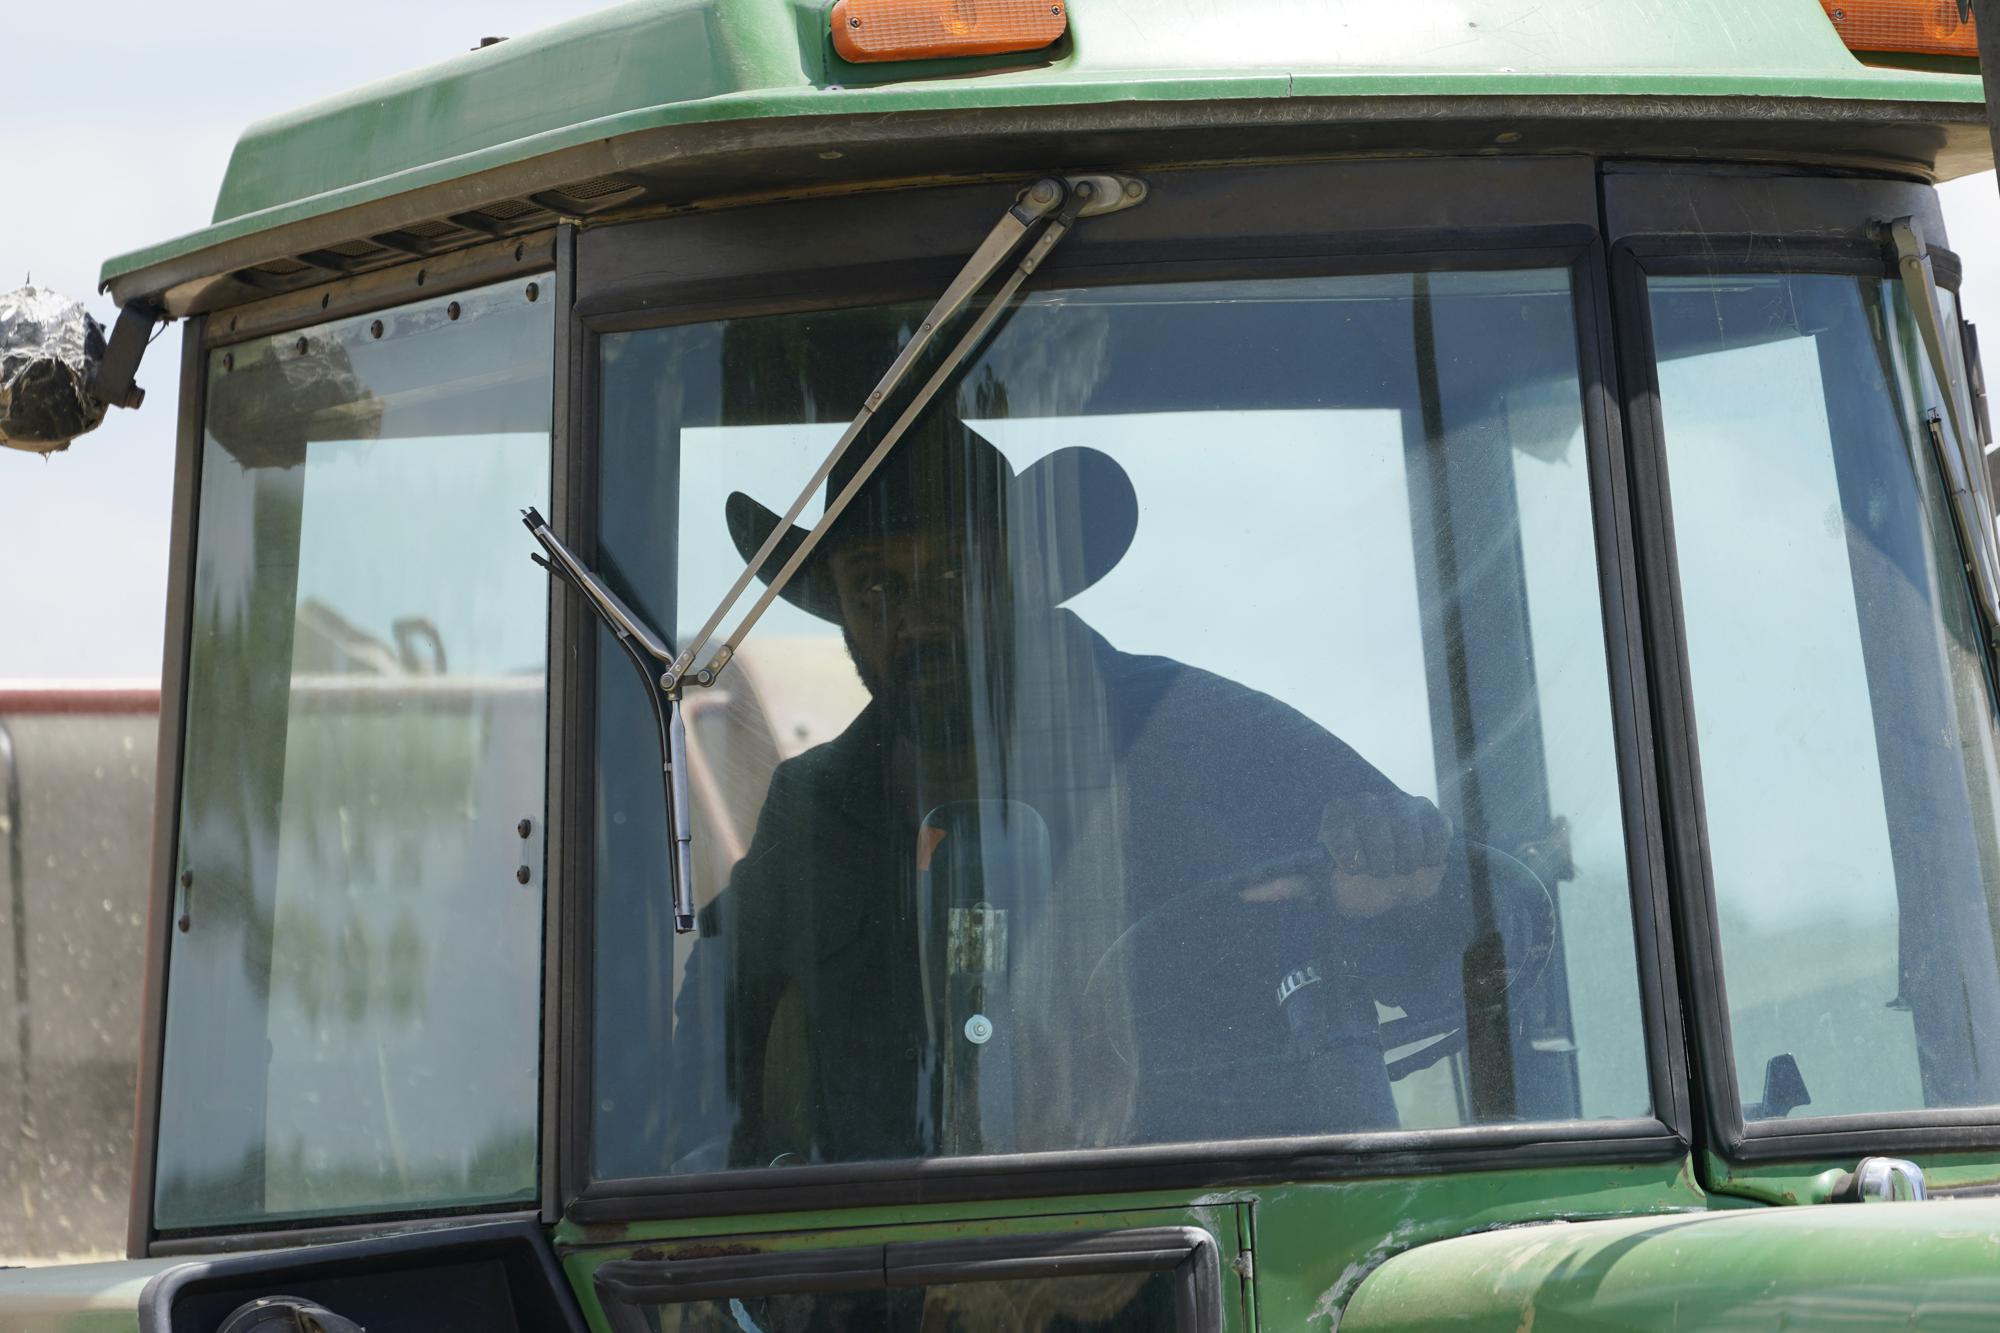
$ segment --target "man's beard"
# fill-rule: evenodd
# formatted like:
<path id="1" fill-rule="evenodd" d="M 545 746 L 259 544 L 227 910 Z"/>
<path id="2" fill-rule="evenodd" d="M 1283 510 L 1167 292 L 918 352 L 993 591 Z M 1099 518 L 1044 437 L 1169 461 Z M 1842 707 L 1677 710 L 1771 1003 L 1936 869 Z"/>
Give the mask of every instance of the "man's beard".
<path id="1" fill-rule="evenodd" d="M 1012 661 L 975 662 L 963 641 L 939 639 L 911 644 L 893 659 L 886 672 L 877 671 L 857 649 L 853 636 L 842 633 L 857 672 L 893 733 L 914 743 L 921 752 L 941 753 L 973 749 L 981 734 L 1006 714 L 1012 695 L 1007 683 Z"/>

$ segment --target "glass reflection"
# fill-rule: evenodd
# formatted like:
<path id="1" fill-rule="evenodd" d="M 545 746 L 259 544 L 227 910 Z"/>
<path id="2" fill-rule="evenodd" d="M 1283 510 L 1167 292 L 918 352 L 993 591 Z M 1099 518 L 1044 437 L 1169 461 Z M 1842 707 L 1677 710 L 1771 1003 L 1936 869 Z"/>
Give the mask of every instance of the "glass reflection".
<path id="1" fill-rule="evenodd" d="M 434 301 L 212 353 L 197 544 L 177 909 L 169 988 L 155 1220 L 162 1229 L 513 1199 L 531 1194 L 535 1178 L 541 916 L 539 888 L 516 883 L 516 866 L 539 864 L 539 841 L 518 835 L 519 819 L 541 825 L 546 628 L 544 576 L 522 557 L 516 511 L 547 494 L 552 341 L 549 311 L 511 284 Z"/>
<path id="2" fill-rule="evenodd" d="M 1410 275 L 1049 293 L 1021 307 L 843 515 L 713 692 L 688 696 L 701 877 L 709 896 L 691 946 L 666 934 L 646 730 L 620 661 L 601 655 L 596 1163 L 611 1175 L 1644 1113 L 1647 1099 L 1567 277 L 1564 273 Z M 602 548 L 614 576 L 656 623 L 699 623 L 921 312 L 901 307 L 730 321 L 607 338 Z"/>
<path id="3" fill-rule="evenodd" d="M 645 1311 L 643 1327 L 651 1333 L 844 1333 L 863 1330 L 882 1333 L 1161 1333 L 1181 1327 L 1176 1305 L 1176 1278 L 1168 1272 L 1057 1277 L 905 1287 L 886 1291 L 757 1295 L 652 1307 Z"/>
<path id="4" fill-rule="evenodd" d="M 1899 283 L 1858 276 L 1748 275 L 1652 278 L 1650 290 L 1709 848 L 1740 1097 L 1748 1120 L 1994 1104 L 2000 1096 L 1992 1033 L 2000 1029 L 2000 978 L 1993 893 L 2000 871 L 2000 743 L 1984 649 L 1922 415 L 1940 400 Z"/>

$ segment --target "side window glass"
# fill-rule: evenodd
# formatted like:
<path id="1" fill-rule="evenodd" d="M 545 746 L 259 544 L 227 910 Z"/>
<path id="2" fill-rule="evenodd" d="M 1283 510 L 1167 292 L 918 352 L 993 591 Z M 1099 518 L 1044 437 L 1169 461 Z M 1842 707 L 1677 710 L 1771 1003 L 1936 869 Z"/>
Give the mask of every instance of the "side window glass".
<path id="1" fill-rule="evenodd" d="M 1899 286 L 1871 276 L 1653 277 L 1649 285 L 1710 862 L 1739 1094 L 1749 1121 L 1990 1104 L 2000 1099 L 2000 970 L 1996 964 L 1994 895 L 2000 882 L 2000 740 L 1980 637 L 1923 418 L 1938 397 Z"/>
<path id="2" fill-rule="evenodd" d="M 391 1210 L 407 1211 L 531 1197 L 536 1183 L 547 578 L 526 559 L 517 513 L 548 493 L 552 309 L 514 282 L 212 352 L 196 549 L 187 733 L 159 1131 L 154 1225 L 163 1230 Z"/>

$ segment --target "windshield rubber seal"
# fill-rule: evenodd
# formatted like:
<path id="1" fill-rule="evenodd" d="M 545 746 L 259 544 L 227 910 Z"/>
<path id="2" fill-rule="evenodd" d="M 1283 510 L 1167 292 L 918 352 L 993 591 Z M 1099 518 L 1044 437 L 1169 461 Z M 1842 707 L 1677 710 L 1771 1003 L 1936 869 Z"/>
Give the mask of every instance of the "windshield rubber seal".
<path id="1" fill-rule="evenodd" d="M 942 1200 L 1011 1197 L 1608 1162 L 1657 1161 L 1687 1154 L 1693 1140 L 1663 893 L 1664 837 L 1654 800 L 1645 800 L 1651 754 L 1630 527 L 1618 510 L 1624 458 L 1612 449 L 1617 397 L 1611 370 L 1607 266 L 1594 217 L 1503 227 L 1391 228 L 1371 218 L 1351 233 L 1320 217 L 1313 232 L 1261 237 L 1222 236 L 1182 213 L 1175 235 L 1121 248 L 1110 217 L 1055 257 L 1026 288 L 1266 277 L 1559 266 L 1569 270 L 1576 329 L 1618 773 L 1626 791 L 1626 841 L 1649 1086 L 1656 1114 L 1634 1120 L 1485 1126 L 1405 1133 L 1143 1146 L 977 1159 L 944 1159 L 752 1169 L 684 1176 L 593 1179 L 589 1157 L 592 1052 L 590 927 L 573 934 L 566 955 L 568 1120 L 561 1148 L 564 1215 L 580 1223 Z M 695 216 L 592 230 L 581 239 L 607 248 L 593 263 L 580 253 L 576 312 L 587 349 L 573 435 L 587 451 L 598 445 L 598 352 L 604 335 L 747 314 L 849 307 L 931 297 L 952 263 L 854 263 L 844 268 L 776 273 L 692 264 L 688 273 L 662 274 L 660 256 L 675 253 L 668 229 L 723 221 Z M 570 827 L 592 828 L 595 794 L 582 782 L 565 790 Z M 1465 211 L 1466 176 L 1445 171 L 1435 177 L 1445 207 Z M 1157 184 L 1152 201 L 1129 217 L 1169 218 L 1179 200 Z M 842 254 L 848 231 L 837 227 L 802 241 L 817 253 Z M 1373 164 L 1334 164 L 1324 168 L 1334 181 L 1364 176 Z M 577 680 L 589 679 L 594 635 L 579 645 Z M 577 868 L 572 894 L 588 895 L 593 872 Z M 653 272 L 643 281 L 627 277 L 626 254 Z M 580 556 L 602 568 L 593 548 L 574 545 Z M 1288 214 L 1306 205 L 1283 199 L 1274 205 Z M 1481 168 L 1524 167 L 1496 160 Z"/>

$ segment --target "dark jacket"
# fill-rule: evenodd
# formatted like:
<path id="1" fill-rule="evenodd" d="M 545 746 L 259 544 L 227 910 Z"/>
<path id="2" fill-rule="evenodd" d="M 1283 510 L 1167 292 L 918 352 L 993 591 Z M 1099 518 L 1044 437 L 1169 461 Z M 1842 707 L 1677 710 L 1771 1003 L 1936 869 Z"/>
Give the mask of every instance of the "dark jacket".
<path id="1" fill-rule="evenodd" d="M 1342 741 L 1282 702 L 1217 675 L 1163 658 L 1120 653 L 1067 612 L 1059 612 L 1049 676 L 1029 685 L 1058 708 L 1018 711 L 1052 719 L 1038 730 L 1019 725 L 989 748 L 1005 753 L 991 794 L 1033 806 L 1048 824 L 1052 884 L 1009 914 L 1003 1037 L 977 1054 L 989 1063 L 1007 1050 L 1007 1109 L 986 1108 L 987 1152 L 1087 1148 L 1143 1142 L 1329 1131 L 1291 1079 L 1276 994 L 1284 974 L 1332 948 L 1324 918 L 1282 908 L 1248 911 L 1231 888 L 1313 850 L 1328 802 L 1394 786 Z M 939 1052 L 964 1037 L 918 965 L 928 917 L 908 796 L 888 791 L 889 739 L 879 706 L 871 704 L 841 736 L 778 766 L 750 846 L 724 890 L 703 912 L 676 1008 L 677 1170 L 925 1157 L 942 1151 Z M 1366 955 L 1383 949 L 1349 933 L 1348 947 Z"/>

